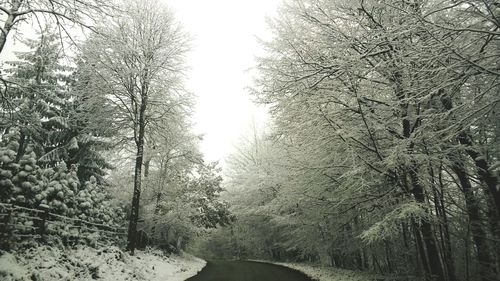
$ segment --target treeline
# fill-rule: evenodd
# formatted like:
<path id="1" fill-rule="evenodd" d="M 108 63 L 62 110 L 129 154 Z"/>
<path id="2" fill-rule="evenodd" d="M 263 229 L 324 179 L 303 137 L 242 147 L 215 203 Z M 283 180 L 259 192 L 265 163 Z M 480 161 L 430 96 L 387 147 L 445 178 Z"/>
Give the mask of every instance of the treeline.
<path id="1" fill-rule="evenodd" d="M 285 2 L 277 18 L 272 20 L 273 39 L 264 43 L 268 53 L 259 60 L 254 97 L 271 109 L 272 125 L 243 144 L 230 162 L 230 200 L 238 217 L 235 226 L 213 233 L 199 248 L 206 252 L 229 256 L 323 262 L 337 267 L 374 271 L 382 274 L 415 276 L 425 280 L 500 280 L 500 193 L 499 189 L 500 107 L 500 3 L 496 1 L 444 1 L 440 0 L 392 1 L 349 1 L 298 0 Z M 232 247 L 216 247 L 225 243 Z"/>
<path id="2" fill-rule="evenodd" d="M 1 132 L 0 155 L 0 202 L 31 208 L 44 208 L 61 215 L 107 224 L 128 224 L 128 249 L 133 253 L 138 246 L 162 245 L 173 251 L 185 246 L 186 241 L 204 229 L 228 223 L 232 220 L 226 204 L 219 200 L 221 178 L 216 163 L 205 163 L 198 147 L 201 137 L 192 133 L 191 112 L 193 97 L 183 86 L 185 64 L 184 59 L 189 47 L 189 37 L 167 6 L 155 0 L 141 1 L 129 0 L 112 2 L 96 0 L 62 1 L 31 0 L 27 1 L 8 1 L 0 4 L 0 9 L 3 14 L 0 50 L 2 57 L 0 119 Z M 7 55 L 4 48 L 13 35 L 17 36 L 22 50 Z M 37 30 L 36 38 L 26 38 L 17 31 L 31 28 Z"/>

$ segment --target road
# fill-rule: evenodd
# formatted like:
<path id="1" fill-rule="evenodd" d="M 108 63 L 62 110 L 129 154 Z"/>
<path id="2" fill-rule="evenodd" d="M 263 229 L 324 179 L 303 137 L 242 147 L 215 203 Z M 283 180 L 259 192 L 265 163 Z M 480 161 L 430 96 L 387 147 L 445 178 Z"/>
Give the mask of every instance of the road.
<path id="1" fill-rule="evenodd" d="M 215 260 L 211 261 L 208 261 L 206 267 L 197 275 L 185 281 L 313 281 L 302 273 L 288 268 L 276 265 L 264 263 L 247 261 L 230 261 Z"/>

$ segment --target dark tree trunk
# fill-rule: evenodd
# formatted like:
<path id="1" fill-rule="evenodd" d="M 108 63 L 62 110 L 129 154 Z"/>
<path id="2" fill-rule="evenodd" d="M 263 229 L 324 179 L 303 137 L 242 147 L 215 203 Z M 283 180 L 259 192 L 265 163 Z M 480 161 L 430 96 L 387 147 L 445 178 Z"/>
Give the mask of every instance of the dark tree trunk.
<path id="1" fill-rule="evenodd" d="M 20 162 L 19 161 L 24 154 L 26 150 L 27 144 L 27 137 L 23 130 L 21 130 L 20 136 L 19 145 L 16 157 L 16 162 Z"/>
<path id="2" fill-rule="evenodd" d="M 490 250 L 487 244 L 486 237 L 486 233 L 480 223 L 480 218 L 479 203 L 472 190 L 471 184 L 466 172 L 462 166 L 451 167 L 458 177 L 463 189 L 467 211 L 470 221 L 470 230 L 472 233 L 472 238 L 477 249 L 478 253 L 478 259 L 481 270 L 485 270 L 489 273 L 498 275 L 498 271 L 496 267 L 496 263 L 491 264 L 495 259 Z M 465 151 L 470 158 L 474 161 L 476 168 L 479 180 L 485 189 L 486 197 L 492 200 L 487 200 L 489 204 L 489 215 L 492 229 L 495 236 L 500 238 L 500 233 L 498 220 L 491 220 L 491 217 L 500 218 L 500 192 L 497 188 L 498 184 L 498 178 L 490 172 L 486 156 L 482 154 L 473 148 L 472 136 L 466 131 L 462 131 L 458 136 L 458 142 L 466 147 Z M 444 90 L 440 90 L 441 98 L 441 103 L 444 109 L 448 111 L 453 110 L 453 102 L 449 96 L 443 95 Z M 482 276 L 483 280 L 500 280 L 498 276 L 491 279 L 484 279 L 485 275 Z"/>
<path id="3" fill-rule="evenodd" d="M 162 194 L 160 191 L 156 196 L 156 200 L 154 212 L 154 218 L 153 225 L 151 231 L 151 236 L 154 240 L 154 237 L 156 232 L 157 222 L 157 217 L 159 213 L 160 209 L 160 205 Z"/>
<path id="4" fill-rule="evenodd" d="M 497 215 L 500 217 L 500 190 L 497 188 L 498 184 L 498 180 L 496 176 L 489 170 L 490 166 L 488 165 L 486 156 L 481 153 L 473 148 L 473 143 L 472 138 L 467 132 L 463 131 L 459 134 L 458 139 L 459 143 L 466 147 L 466 152 L 474 162 L 477 169 L 479 179 L 483 185 L 487 188 L 488 192 L 490 193 L 496 208 Z M 441 98 L 441 102 L 445 110 L 450 111 L 453 107 L 453 103 L 450 97 L 443 95 Z"/>
<path id="5" fill-rule="evenodd" d="M 144 163 L 144 176 L 146 179 L 149 175 L 150 165 L 151 160 L 150 159 L 148 160 Z"/>
<path id="6" fill-rule="evenodd" d="M 448 226 L 448 222 L 445 208 L 444 204 L 443 189 L 441 174 L 442 166 L 439 167 L 439 184 L 434 171 L 434 167 L 431 165 L 429 168 L 429 175 L 431 179 L 434 204 L 436 215 L 439 218 L 439 222 L 437 226 L 440 240 L 440 244 L 442 251 L 442 255 L 444 270 L 447 277 L 448 275 L 448 280 L 453 281 L 457 280 L 455 273 L 455 269 L 454 265 L 450 239 Z M 430 152 L 426 149 L 426 153 L 430 156 Z"/>
<path id="7" fill-rule="evenodd" d="M 425 259 L 428 263 L 429 276 L 431 279 L 442 280 L 446 280 L 448 279 L 445 273 L 442 262 L 438 246 L 435 239 L 434 232 L 432 226 L 430 222 L 426 220 L 422 220 L 418 222 L 419 228 L 422 234 L 422 240 L 425 251 L 426 257 Z M 418 181 L 416 170 L 416 165 L 412 165 L 409 169 L 409 173 L 410 179 L 412 186 L 412 193 L 417 203 L 426 203 L 425 198 L 424 189 Z"/>
<path id="8" fill-rule="evenodd" d="M 133 256 L 136 247 L 137 233 L 137 224 L 139 216 L 139 209 L 141 189 L 141 180 L 142 170 L 144 151 L 144 141 L 146 122 L 147 95 L 147 91 L 143 86 L 142 93 L 142 103 L 140 104 L 138 126 L 138 131 L 136 139 L 136 143 L 137 151 L 135 163 L 134 188 L 132 202 L 131 215 L 129 224 L 128 235 L 128 243 L 127 248 Z"/>
<path id="9" fill-rule="evenodd" d="M 16 0 L 12 1 L 12 6 L 9 12 L 10 12 L 4 22 L 4 26 L 3 26 L 1 31 L 0 32 L 0 53 L 2 52 L 6 44 L 7 39 L 8 35 L 14 26 L 14 25 L 16 21 L 16 14 L 18 11 L 22 3 L 22 0 Z"/>
<path id="10" fill-rule="evenodd" d="M 414 231 L 416 254 L 417 256 L 415 261 L 416 275 L 420 277 L 424 276 L 430 271 L 425 251 L 422 240 L 421 234 L 415 221 L 412 224 L 413 233 Z"/>
<path id="11" fill-rule="evenodd" d="M 442 224 L 443 236 L 442 240 L 444 245 L 443 248 L 446 255 L 445 262 L 446 260 L 446 265 L 448 269 L 448 273 L 450 280 L 455 281 L 453 280 L 458 280 L 455 270 L 455 266 L 453 258 L 449 227 L 448 221 L 448 217 L 446 213 L 446 210 L 444 196 L 444 187 L 442 179 L 442 167 L 440 167 L 438 179 L 439 179 L 439 197 L 437 198 L 440 203 L 439 204 L 440 215 L 443 222 Z"/>
<path id="12" fill-rule="evenodd" d="M 391 260 L 392 254 L 391 248 L 389 242 L 385 240 L 384 243 L 384 248 L 386 257 L 387 271 L 389 273 L 393 273 L 394 271 L 393 265 Z"/>
<path id="13" fill-rule="evenodd" d="M 497 276 L 495 260 L 490 251 L 490 246 L 486 239 L 487 239 L 487 234 L 482 225 L 480 213 L 479 202 L 473 192 L 472 186 L 464 168 L 456 164 L 451 167 L 457 176 L 462 187 L 465 199 L 465 203 L 470 222 L 470 229 L 477 252 L 479 265 L 479 270 L 482 274 L 482 281 L 495 280 L 490 278 Z"/>
<path id="14" fill-rule="evenodd" d="M 495 204 L 497 213 L 500 217 L 500 192 L 497 188 L 498 182 L 496 176 L 491 173 L 489 169 L 490 167 L 487 162 L 486 156 L 482 154 L 471 148 L 472 144 L 471 138 L 463 131 L 459 136 L 458 141 L 463 145 L 470 147 L 466 151 L 468 155 L 472 158 L 476 166 L 479 178 L 480 181 L 487 187 L 488 191 L 491 195 Z"/>
<path id="15" fill-rule="evenodd" d="M 485 192 L 487 209 L 487 216 L 489 221 L 490 229 L 491 232 L 494 236 L 494 240 L 496 241 L 500 241 L 500 218 L 497 213 L 494 205 L 493 199 L 489 193 L 490 192 Z M 498 270 L 500 270 L 500 243 L 498 242 L 497 243 L 493 243 L 494 245 L 494 249 L 496 253 L 497 267 Z"/>
<path id="16" fill-rule="evenodd" d="M 439 249 L 435 238 L 433 228 L 431 224 L 428 220 L 420 220 L 419 222 L 415 222 L 414 226 L 420 230 L 422 243 L 420 251 L 423 265 L 423 267 L 426 271 L 427 278 L 442 280 L 447 280 Z M 402 81 L 402 74 L 398 71 L 393 73 L 392 80 L 395 86 L 395 92 L 396 96 L 400 102 L 400 109 L 399 116 L 402 121 L 402 135 L 405 139 L 409 139 L 411 136 L 413 131 L 416 130 L 419 125 L 418 118 L 414 123 L 412 128 L 411 120 L 408 112 L 410 107 L 407 100 L 407 94 L 405 91 Z M 402 167 L 404 171 L 408 174 L 411 186 L 406 186 L 406 191 L 410 192 L 418 203 L 426 204 L 426 199 L 423 186 L 421 184 L 417 172 L 418 168 L 418 164 L 412 161 L 412 163 L 406 167 Z M 412 151 L 414 147 L 414 143 L 411 142 L 408 146 L 408 152 Z"/>

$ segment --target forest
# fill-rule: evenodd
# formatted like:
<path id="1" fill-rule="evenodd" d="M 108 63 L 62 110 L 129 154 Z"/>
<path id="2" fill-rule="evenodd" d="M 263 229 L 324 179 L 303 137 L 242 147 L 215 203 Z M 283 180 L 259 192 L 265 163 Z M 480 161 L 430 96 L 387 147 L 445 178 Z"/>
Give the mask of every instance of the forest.
<path id="1" fill-rule="evenodd" d="M 153 246 L 169 252 L 187 251 L 204 258 L 298 262 L 376 274 L 397 280 L 500 281 L 500 2 L 496 0 L 283 0 L 276 16 L 268 19 L 271 38 L 259 40 L 266 51 L 257 58 L 249 94 L 257 104 L 268 110 L 268 123 L 253 127 L 223 164 L 206 161 L 200 146 L 204 137 L 193 132 L 196 95 L 186 87 L 187 59 L 192 39 L 166 1 L 144 0 L 9 0 L 0 2 L 0 134 L 0 251 L 35 245 L 23 237 L 41 233 L 36 243 L 48 244 L 45 233 L 53 234 L 66 248 L 82 242 L 99 248 L 96 238 L 62 224 L 46 229 L 44 216 L 42 224 L 18 217 L 13 225 L 10 210 L 21 208 L 87 224 L 125 230 L 110 241 L 134 255 L 135 250 Z M 15 41 L 14 51 L 7 47 Z"/>
<path id="2" fill-rule="evenodd" d="M 202 229 L 232 221 L 227 204 L 219 200 L 222 179 L 216 163 L 206 163 L 198 147 L 201 137 L 192 133 L 191 115 L 194 98 L 183 86 L 186 53 L 189 49 L 189 38 L 168 7 L 157 1 L 125 1 L 119 5 L 106 1 L 41 1 L 2 1 L 0 9 L 8 16 L 3 25 L 0 46 L 3 54 L 6 41 L 13 40 L 26 48 L 17 47 L 10 56 L 6 55 L 2 65 L 0 171 L 0 203 L 36 209 L 48 209 L 53 214 L 97 224 L 117 226 L 128 226 L 127 247 L 133 255 L 135 248 L 153 244 L 175 250 L 183 248 L 189 238 Z M 27 21 L 38 28 L 32 39 L 16 28 Z M 9 248 L 17 242 L 16 235 L 11 235 L 1 242 L 3 248 Z M 64 238 L 75 234 L 63 227 L 55 230 Z M 27 229 L 20 229 L 18 234 L 24 234 Z M 33 223 L 20 221 L 28 226 Z"/>
<path id="3" fill-rule="evenodd" d="M 337 267 L 401 276 L 416 276 L 423 280 L 499 280 L 500 236 L 500 194 L 499 190 L 500 154 L 500 3 L 496 1 L 356 1 L 296 0 L 283 3 L 278 17 L 270 20 L 273 38 L 263 43 L 267 52 L 259 58 L 252 95 L 257 102 L 269 108 L 271 123 L 249 135 L 227 162 L 227 197 L 237 218 L 232 226 L 212 232 L 198 247 L 201 252 L 218 256 L 318 262 Z"/>

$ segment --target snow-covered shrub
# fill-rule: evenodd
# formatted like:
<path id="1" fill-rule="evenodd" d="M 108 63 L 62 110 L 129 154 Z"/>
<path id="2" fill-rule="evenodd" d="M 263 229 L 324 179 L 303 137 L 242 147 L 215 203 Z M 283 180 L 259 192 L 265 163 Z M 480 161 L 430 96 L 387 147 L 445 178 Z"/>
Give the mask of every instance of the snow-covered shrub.
<path id="1" fill-rule="evenodd" d="M 80 184 L 77 176 L 76 169 L 74 165 L 68 170 L 66 163 L 62 162 L 54 169 L 48 168 L 40 170 L 39 177 L 43 183 L 41 186 L 43 187 L 38 197 L 42 200 L 38 203 L 48 206 L 51 213 L 55 213 L 72 217 L 78 212 L 75 208 L 75 195 L 78 191 Z"/>
<path id="2" fill-rule="evenodd" d="M 21 156 L 17 155 L 20 153 L 19 142 L 20 135 L 18 130 L 12 129 L 12 131 L 4 135 L 0 147 L 0 201 L 6 203 L 10 203 L 32 208 L 38 206 L 42 199 L 40 194 L 43 189 L 43 183 L 40 177 L 40 168 L 37 164 L 37 156 L 33 150 L 32 145 L 26 145 L 22 152 Z"/>
<path id="3" fill-rule="evenodd" d="M 17 164 L 17 169 L 16 173 L 13 177 L 12 180 L 15 186 L 14 190 L 13 190 L 11 203 L 19 205 L 23 205 L 28 207 L 32 207 L 36 206 L 39 201 L 39 196 L 35 196 L 40 193 L 42 188 L 40 185 L 41 184 L 37 176 L 39 168 L 36 164 L 36 155 L 33 151 L 32 147 L 28 146 L 24 154 L 20 158 Z"/>
<path id="4" fill-rule="evenodd" d="M 122 209 L 111 204 L 110 197 L 107 191 L 102 186 L 98 185 L 96 178 L 92 176 L 89 181 L 86 181 L 83 186 L 76 195 L 76 202 L 79 213 L 78 216 L 80 219 L 110 225 L 115 225 L 124 220 L 124 213 Z"/>
<path id="5" fill-rule="evenodd" d="M 106 225 L 113 226 L 121 224 L 125 217 L 123 209 L 112 204 L 107 191 L 103 186 L 99 185 L 94 177 L 82 185 L 78 177 L 78 168 L 75 164 L 68 168 L 67 164 L 63 161 L 58 162 L 55 166 L 48 166 L 40 164 L 32 144 L 26 144 L 20 148 L 20 134 L 18 130 L 13 129 L 8 133 L 4 134 L 0 143 L 0 202 L 25 207 L 34 210 L 17 209 L 10 219 L 10 225 L 16 228 L 16 232 L 24 234 L 35 234 L 42 228 L 41 220 L 32 219 L 37 216 L 41 218 L 44 213 L 36 210 L 46 210 L 50 213 L 65 217 L 50 216 L 45 218 L 45 234 L 49 234 L 50 239 L 55 239 L 57 243 L 70 243 L 76 241 L 86 241 L 89 245 L 101 239 L 97 230 L 88 230 L 89 226 L 86 222 L 98 223 Z M 80 218 L 83 222 L 73 220 L 73 218 Z M 10 240 L 15 241 L 16 237 L 12 236 Z"/>
<path id="6" fill-rule="evenodd" d="M 16 153 L 19 147 L 18 139 L 19 135 L 18 131 L 13 130 L 12 132 L 3 135 L 2 139 L 0 143 L 0 202 L 6 202 L 10 200 L 15 186 L 12 181 L 12 178 L 17 171 L 19 165 L 15 161 L 16 157 Z"/>

